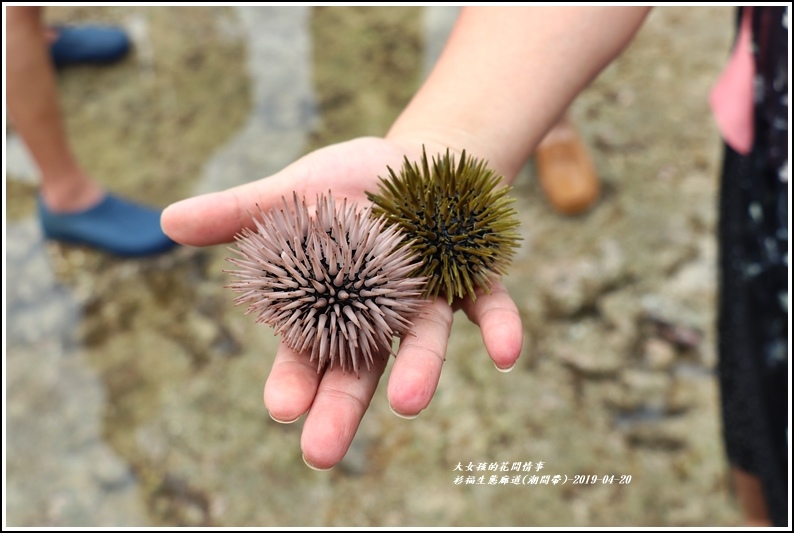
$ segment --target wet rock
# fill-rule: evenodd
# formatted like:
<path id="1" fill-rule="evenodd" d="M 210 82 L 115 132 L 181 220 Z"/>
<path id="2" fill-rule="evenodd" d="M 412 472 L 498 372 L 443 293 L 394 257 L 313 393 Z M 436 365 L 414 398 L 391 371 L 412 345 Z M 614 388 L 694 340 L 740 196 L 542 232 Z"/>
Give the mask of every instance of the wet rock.
<path id="1" fill-rule="evenodd" d="M 684 417 L 673 417 L 660 420 L 648 421 L 644 420 L 629 424 L 625 432 L 626 439 L 631 445 L 640 447 L 673 451 L 679 450 L 686 447 L 688 443 L 689 435 L 692 431 L 691 422 Z"/>
<path id="2" fill-rule="evenodd" d="M 566 317 L 594 307 L 599 296 L 616 286 L 626 278 L 623 254 L 618 244 L 613 241 L 607 241 L 601 245 L 600 256 L 595 259 L 581 259 L 573 261 L 568 260 L 541 267 L 539 275 L 541 291 L 545 299 L 549 314 L 553 317 Z"/>
<path id="3" fill-rule="evenodd" d="M 676 352 L 674 348 L 669 342 L 655 337 L 652 337 L 645 340 L 642 351 L 643 360 L 648 367 L 653 370 L 668 370 L 676 359 Z"/>
<path id="4" fill-rule="evenodd" d="M 65 340 L 70 340 L 73 331 L 79 319 L 80 311 L 68 291 L 58 288 L 50 291 L 46 299 L 39 300 L 35 304 L 16 309 L 14 313 L 9 318 L 7 325 L 7 337 L 9 346 L 35 343 L 54 336 L 58 336 Z"/>
<path id="5" fill-rule="evenodd" d="M 358 476 L 363 475 L 368 469 L 371 463 L 368 459 L 369 443 L 369 439 L 364 438 L 355 438 L 343 459 L 339 464 L 341 470 L 351 475 Z"/>
<path id="6" fill-rule="evenodd" d="M 69 288 L 59 283 L 54 274 L 45 243 L 41 239 L 36 220 L 29 219 L 17 223 L 9 224 L 7 237 L 9 245 L 9 253 L 7 257 L 7 265 L 11 273 L 8 280 L 6 299 L 8 308 L 13 311 L 7 315 L 7 340 L 9 345 L 24 345 L 41 341 L 48 338 L 57 337 L 68 338 L 73 330 L 80 314 L 80 307 Z"/>
<path id="7" fill-rule="evenodd" d="M 597 292 L 599 281 L 597 272 L 598 268 L 597 263 L 586 260 L 581 260 L 576 262 L 555 265 L 545 268 L 540 274 L 542 289 L 550 316 L 555 317 L 564 317 L 572 315 L 589 304 L 593 303 Z"/>
<path id="8" fill-rule="evenodd" d="M 61 340 L 56 337 L 15 349 L 9 362 L 8 391 L 8 428 L 15 438 L 9 441 L 8 455 L 14 459 L 9 465 L 8 473 L 9 493 L 23 493 L 24 497 L 12 499 L 8 510 L 11 523 L 22 526 L 62 526 L 75 527 L 142 524 L 142 511 L 138 505 L 138 490 L 124 460 L 102 440 L 101 414 L 104 396 L 95 371 L 81 354 L 66 351 Z"/>
<path id="9" fill-rule="evenodd" d="M 695 520 L 696 522 L 698 516 L 702 516 L 704 509 L 704 503 L 698 499 L 692 499 L 674 508 L 670 509 L 669 514 L 669 519 L 671 527 L 679 527 L 688 528 Z"/>
<path id="10" fill-rule="evenodd" d="M 134 442 L 139 451 L 142 456 L 146 457 L 149 464 L 158 465 L 164 464 L 168 457 L 169 451 L 169 443 L 168 436 L 161 428 L 154 425 L 145 425 L 138 429 L 134 435 Z"/>
<path id="11" fill-rule="evenodd" d="M 629 355 L 630 338 L 620 333 L 608 331 L 600 322 L 591 320 L 578 323 L 570 328 L 566 339 L 552 348 L 554 355 L 565 365 L 586 377 L 595 378 L 601 378 L 616 375 L 627 363 Z"/>
<path id="12" fill-rule="evenodd" d="M 671 378 L 666 372 L 652 371 L 637 369 L 627 369 L 622 372 L 620 380 L 624 387 L 625 394 L 624 403 L 629 410 L 643 409 L 662 412 L 666 409 L 667 399 L 671 383 Z"/>
<path id="13" fill-rule="evenodd" d="M 649 319 L 656 329 L 656 334 L 670 344 L 682 350 L 693 350 L 699 347 L 703 338 L 703 333 L 698 328 L 682 323 L 676 323 L 664 318 L 657 316 L 650 316 Z"/>
<path id="14" fill-rule="evenodd" d="M 626 289 L 612 292 L 604 295 L 599 298 L 597 304 L 597 309 L 605 321 L 625 335 L 636 335 L 638 319 L 642 311 L 640 300 L 634 290 Z"/>
<path id="15" fill-rule="evenodd" d="M 657 250 L 653 257 L 653 261 L 656 268 L 666 275 L 670 275 L 674 273 L 689 261 L 693 260 L 697 254 L 697 249 L 694 244 L 689 242 L 690 237 L 681 229 L 681 233 L 671 238 L 676 245 L 671 245 L 668 243 Z"/>
<path id="16" fill-rule="evenodd" d="M 702 394 L 701 391 L 706 383 L 713 382 L 710 376 L 701 376 L 696 378 L 690 377 L 679 377 L 672 380 L 667 400 L 667 409 L 669 413 L 676 414 L 686 412 L 696 407 L 701 401 Z"/>
<path id="17" fill-rule="evenodd" d="M 220 326 L 216 321 L 200 313 L 192 312 L 186 317 L 184 334 L 191 339 L 191 343 L 195 350 L 204 353 L 209 352 L 213 343 L 220 334 Z"/>
<path id="18" fill-rule="evenodd" d="M 90 455 L 91 475 L 104 490 L 117 490 L 125 485 L 133 482 L 133 476 L 129 469 L 128 465 L 123 462 L 105 446 L 96 446 Z"/>
<path id="19" fill-rule="evenodd" d="M 203 492 L 193 487 L 182 477 L 167 473 L 155 493 L 152 504 L 156 512 L 162 516 L 166 516 L 171 522 L 186 526 L 208 526 L 209 512 L 209 505 L 207 497 Z"/>
<path id="20" fill-rule="evenodd" d="M 240 355 L 244 348 L 237 338 L 231 332 L 229 328 L 225 327 L 219 327 L 219 334 L 212 343 L 211 348 L 212 352 L 223 357 L 228 357 Z"/>

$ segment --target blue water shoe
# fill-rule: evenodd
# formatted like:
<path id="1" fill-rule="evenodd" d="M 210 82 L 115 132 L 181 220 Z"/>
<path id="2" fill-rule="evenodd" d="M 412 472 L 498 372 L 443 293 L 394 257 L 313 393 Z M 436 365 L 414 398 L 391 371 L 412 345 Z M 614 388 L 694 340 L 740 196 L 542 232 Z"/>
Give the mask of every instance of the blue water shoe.
<path id="1" fill-rule="evenodd" d="M 98 205 L 85 211 L 64 214 L 54 213 L 47 208 L 39 196 L 38 201 L 38 210 L 41 226 L 45 236 L 50 239 L 68 243 L 86 245 L 122 257 L 138 257 L 154 255 L 168 251 L 177 244 L 164 234 L 160 225 L 160 211 L 149 207 L 140 205 L 109 194 Z"/>
<path id="2" fill-rule="evenodd" d="M 86 25 L 82 26 L 56 26 L 51 29 L 58 35 L 50 45 L 50 53 L 54 64 L 58 67 L 75 64 L 105 64 L 117 61 L 126 56 L 130 48 L 130 40 L 123 28 L 112 26 Z"/>

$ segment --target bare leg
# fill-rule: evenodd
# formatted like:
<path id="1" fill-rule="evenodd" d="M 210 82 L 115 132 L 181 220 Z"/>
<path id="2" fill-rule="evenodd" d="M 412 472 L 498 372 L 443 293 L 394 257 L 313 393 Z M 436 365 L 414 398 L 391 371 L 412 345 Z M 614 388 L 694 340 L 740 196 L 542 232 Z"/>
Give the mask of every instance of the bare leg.
<path id="1" fill-rule="evenodd" d="M 737 497 L 744 513 L 745 519 L 745 525 L 749 527 L 772 527 L 773 525 L 769 517 L 767 508 L 761 484 L 757 477 L 743 470 L 736 467 L 731 467 L 732 474 Z"/>
<path id="2" fill-rule="evenodd" d="M 41 176 L 40 200 L 38 204 L 39 217 L 45 238 L 91 247 L 125 257 L 136 257 L 163 253 L 176 245 L 160 229 L 160 210 L 134 203 L 109 194 L 84 171 L 71 150 L 59 106 L 54 66 L 50 56 L 51 36 L 43 25 L 41 8 L 34 6 L 19 6 L 7 8 L 7 104 L 11 120 L 37 165 Z"/>
<path id="3" fill-rule="evenodd" d="M 54 69 L 48 54 L 48 41 L 42 19 L 42 8 L 35 6 L 9 6 L 7 10 L 7 104 L 10 118 L 29 150 L 41 173 L 41 194 L 44 202 L 51 211 L 64 213 L 85 210 L 99 203 L 104 194 L 102 188 L 88 176 L 78 163 L 69 145 L 60 110 Z"/>

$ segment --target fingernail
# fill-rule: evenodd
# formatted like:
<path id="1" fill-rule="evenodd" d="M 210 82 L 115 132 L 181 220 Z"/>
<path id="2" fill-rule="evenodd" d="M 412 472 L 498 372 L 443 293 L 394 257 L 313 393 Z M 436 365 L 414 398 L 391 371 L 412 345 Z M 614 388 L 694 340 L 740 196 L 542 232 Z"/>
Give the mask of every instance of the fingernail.
<path id="1" fill-rule="evenodd" d="M 268 413 L 272 420 L 281 424 L 289 424 L 293 423 L 298 420 L 301 417 L 299 416 L 291 420 L 282 420 L 277 418 L 273 416 L 273 414 L 268 411 Z"/>
<path id="2" fill-rule="evenodd" d="M 401 418 L 410 420 L 411 419 L 415 419 L 418 415 L 418 413 L 413 415 L 409 415 L 403 414 L 397 411 L 389 404 L 389 407 L 392 412 L 397 416 Z"/>
<path id="3" fill-rule="evenodd" d="M 514 368 L 516 363 L 514 363 L 510 366 L 505 368 L 500 367 L 494 363 L 495 368 L 500 372 L 504 373 L 508 373 L 509 372 Z"/>
<path id="4" fill-rule="evenodd" d="M 320 471 L 322 472 L 331 470 L 334 467 L 332 466 L 328 468 L 321 468 L 314 465 L 309 462 L 306 457 L 305 454 L 302 454 L 302 458 L 305 464 L 310 468 L 316 471 Z"/>

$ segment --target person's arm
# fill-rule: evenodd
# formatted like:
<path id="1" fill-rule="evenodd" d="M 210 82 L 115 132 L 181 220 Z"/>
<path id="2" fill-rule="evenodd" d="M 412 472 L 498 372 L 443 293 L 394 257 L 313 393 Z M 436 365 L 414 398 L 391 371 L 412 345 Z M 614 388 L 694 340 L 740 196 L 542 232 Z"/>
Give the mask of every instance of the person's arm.
<path id="1" fill-rule="evenodd" d="M 488 159 L 494 169 L 510 182 L 525 163 L 535 147 L 572 101 L 629 43 L 651 9 L 644 7 L 560 7 L 464 7 L 442 54 L 427 80 L 389 131 L 387 138 L 400 142 L 412 143 L 433 141 L 459 152 L 464 149 L 476 156 Z"/>
<path id="2" fill-rule="evenodd" d="M 275 205 L 282 196 L 290 197 L 294 189 L 301 193 L 327 192 L 330 184 L 363 201 L 363 190 L 377 187 L 376 176 L 384 174 L 386 164 L 398 169 L 404 155 L 418 160 L 423 143 L 430 154 L 443 152 L 447 147 L 458 154 L 465 148 L 472 156 L 488 160 L 493 169 L 511 183 L 538 143 L 581 90 L 627 46 L 651 8 L 640 7 L 559 7 L 463 7 L 442 55 L 430 75 L 386 135 L 387 143 L 343 143 L 317 150 L 268 178 L 218 193 L 213 193 L 174 204 L 163 213 L 163 226 L 172 238 L 184 244 L 203 246 L 231 241 L 238 230 L 248 222 L 248 210 L 256 198 L 260 205 Z M 205 208 L 214 216 L 207 218 Z"/>

